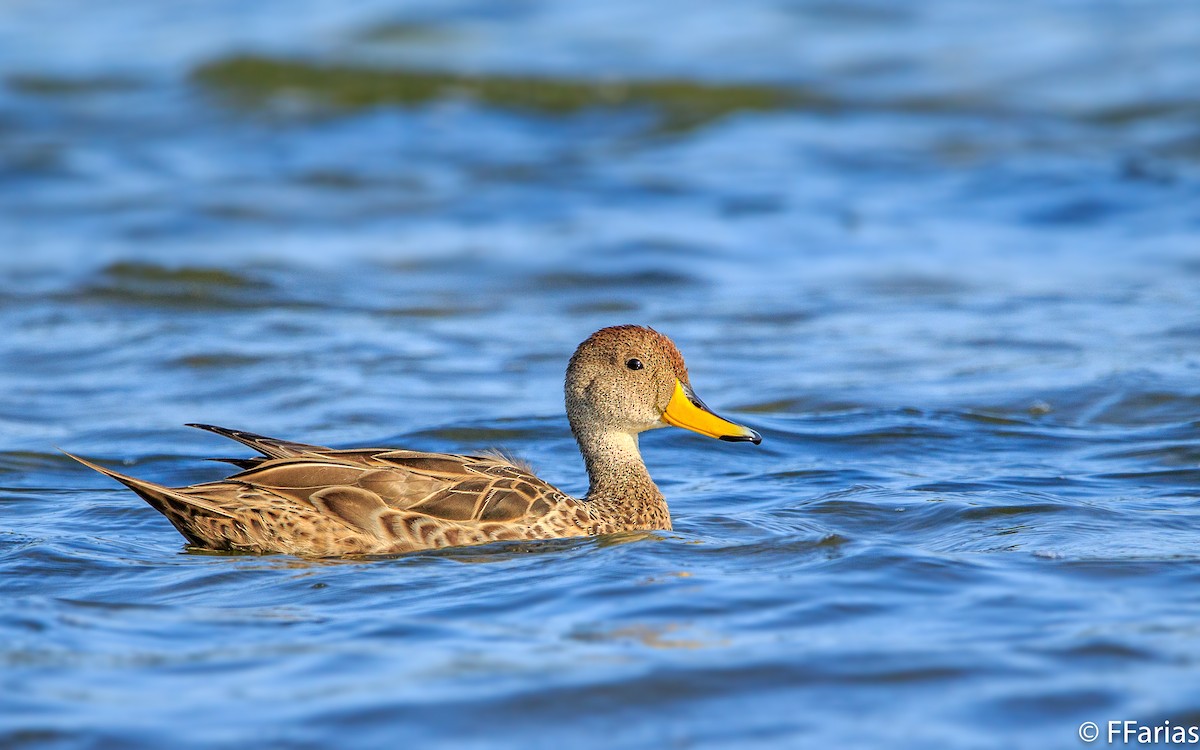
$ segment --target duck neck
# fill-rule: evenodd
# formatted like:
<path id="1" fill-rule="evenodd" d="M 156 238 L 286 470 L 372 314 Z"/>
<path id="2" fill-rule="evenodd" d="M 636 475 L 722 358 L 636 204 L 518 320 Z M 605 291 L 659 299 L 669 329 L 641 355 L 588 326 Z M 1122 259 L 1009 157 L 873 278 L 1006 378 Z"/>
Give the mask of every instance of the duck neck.
<path id="1" fill-rule="evenodd" d="M 576 438 L 583 456 L 589 478 L 589 488 L 586 498 L 598 523 L 597 532 L 604 533 L 619 531 L 671 528 L 670 517 L 664 497 L 651 478 L 640 453 L 637 434 L 618 431 L 576 431 Z"/>

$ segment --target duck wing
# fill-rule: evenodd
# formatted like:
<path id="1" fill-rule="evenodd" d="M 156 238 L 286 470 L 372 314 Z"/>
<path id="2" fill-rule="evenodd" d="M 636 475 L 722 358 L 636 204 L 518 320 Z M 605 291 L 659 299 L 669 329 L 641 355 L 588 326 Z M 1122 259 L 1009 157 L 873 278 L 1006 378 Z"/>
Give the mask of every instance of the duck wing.
<path id="1" fill-rule="evenodd" d="M 530 472 L 497 457 L 446 454 L 384 448 L 373 449 L 323 450 L 293 457 L 265 460 L 253 468 L 230 476 L 226 482 L 258 487 L 306 503 L 316 492 L 333 487 L 351 487 L 375 494 L 389 509 L 414 512 L 449 521 L 512 522 L 543 516 L 558 504 L 573 499 Z"/>
<path id="2" fill-rule="evenodd" d="M 278 552 L 313 557 L 397 553 L 502 540 L 546 539 L 595 533 L 586 503 L 566 495 L 531 472 L 500 457 L 445 454 L 383 448 L 338 450 L 270 438 L 246 432 L 202 426 L 259 450 L 263 459 L 230 459 L 246 469 L 220 481 L 173 488 L 130 477 L 74 456 L 78 461 L 127 485 L 164 515 L 194 546 L 264 553 Z"/>
<path id="3" fill-rule="evenodd" d="M 544 539 L 593 534 L 593 523 L 585 503 L 569 496 L 525 470 L 499 458 L 389 449 L 355 449 L 312 452 L 290 458 L 271 459 L 220 482 L 192 488 L 211 502 L 268 528 L 279 551 L 315 556 L 346 554 L 387 554 L 504 540 Z M 281 536 L 275 518 L 281 512 L 305 519 Z M 226 496 L 237 508 L 216 499 L 214 495 Z M 344 537 L 346 531 L 355 532 L 352 539 Z"/>
<path id="4" fill-rule="evenodd" d="M 300 443 L 265 436 L 249 432 L 200 423 L 187 423 L 186 426 L 208 431 L 239 442 L 257 451 L 267 458 L 284 458 L 331 450 L 325 447 Z M 229 463 L 244 469 L 251 468 L 262 463 L 264 458 L 213 458 L 214 461 Z"/>

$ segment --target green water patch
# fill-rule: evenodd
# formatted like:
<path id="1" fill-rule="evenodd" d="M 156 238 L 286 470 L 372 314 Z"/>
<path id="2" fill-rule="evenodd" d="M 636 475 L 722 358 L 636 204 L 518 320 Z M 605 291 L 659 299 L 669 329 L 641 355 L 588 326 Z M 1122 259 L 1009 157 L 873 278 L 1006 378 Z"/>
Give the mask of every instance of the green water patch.
<path id="1" fill-rule="evenodd" d="M 375 311 L 374 314 L 386 318 L 431 319 L 429 320 L 456 318 L 480 315 L 494 311 L 494 308 L 479 305 L 431 304 L 400 307 L 388 307 Z"/>
<path id="2" fill-rule="evenodd" d="M 85 284 L 81 290 L 72 294 L 72 299 L 163 307 L 206 308 L 255 307 L 280 303 L 271 284 L 243 274 L 217 268 L 192 266 L 170 267 L 140 262 L 119 262 L 107 266 Z"/>
<path id="3" fill-rule="evenodd" d="M 191 286 L 245 288 L 266 286 L 261 282 L 250 280 L 244 276 L 222 269 L 199 267 L 185 267 L 171 268 L 153 264 L 133 262 L 119 262 L 106 267 L 103 272 L 106 277 L 119 280 L 157 284 L 179 284 Z"/>
<path id="4" fill-rule="evenodd" d="M 599 289 L 624 290 L 642 288 L 682 288 L 700 285 L 700 280 L 688 274 L 662 270 L 637 271 L 608 273 L 580 271 L 560 271 L 541 274 L 532 279 L 529 284 L 529 288 L 542 290 L 581 291 Z"/>
<path id="5" fill-rule="evenodd" d="M 194 70 L 191 78 L 198 84 L 228 96 L 244 106 L 260 106 L 280 97 L 301 97 L 334 109 L 354 109 L 384 105 L 415 106 L 446 99 L 469 99 L 491 106 L 558 116 L 594 109 L 650 108 L 658 112 L 667 128 L 693 127 L 738 111 L 768 111 L 788 108 L 827 107 L 833 103 L 824 96 L 796 89 L 754 84 L 729 84 L 680 79 L 596 80 L 497 74 L 466 74 L 409 68 L 389 68 L 343 63 L 323 63 L 256 56 L 237 56 L 213 61 Z"/>
<path id="6" fill-rule="evenodd" d="M 254 366 L 265 361 L 266 357 L 224 352 L 214 352 L 181 356 L 169 361 L 169 365 L 186 369 L 205 370 L 225 370 L 229 369 Z"/>
<path id="7" fill-rule="evenodd" d="M 991 120 L 1008 120 L 1016 116 L 1058 119 L 1103 128 L 1122 128 L 1148 121 L 1191 117 L 1199 111 L 1197 102 L 1187 99 L 1075 110 L 1066 107 L 1013 105 L 993 92 L 952 92 L 937 96 L 844 97 L 836 94 L 837 80 L 821 87 L 787 84 L 705 81 L 682 78 L 613 78 L 601 79 L 492 73 L 460 73 L 415 67 L 238 55 L 213 60 L 192 70 L 191 81 L 251 110 L 269 108 L 278 102 L 301 103 L 289 110 L 300 115 L 345 111 L 381 106 L 417 106 L 445 100 L 467 100 L 494 107 L 549 116 L 566 116 L 585 111 L 644 109 L 657 114 L 655 129 L 667 132 L 686 131 L 738 112 L 818 111 L 823 112 L 890 112 L 911 115 L 964 115 Z M 946 143 L 944 156 L 952 160 L 980 158 L 992 151 L 988 145 L 953 141 Z M 407 40 L 422 31 L 401 25 L 393 29 L 396 39 Z M 1185 143 L 1170 149 L 1184 157 L 1195 147 Z M 376 30 L 385 40 L 390 31 Z M 918 291 L 927 291 L 917 278 Z M 778 208 L 758 205 L 755 210 Z"/>
<path id="8" fill-rule="evenodd" d="M 570 304 L 564 309 L 569 313 L 579 315 L 608 314 L 624 314 L 636 312 L 641 309 L 637 302 L 630 300 L 616 300 L 608 299 L 591 302 L 585 302 Z"/>

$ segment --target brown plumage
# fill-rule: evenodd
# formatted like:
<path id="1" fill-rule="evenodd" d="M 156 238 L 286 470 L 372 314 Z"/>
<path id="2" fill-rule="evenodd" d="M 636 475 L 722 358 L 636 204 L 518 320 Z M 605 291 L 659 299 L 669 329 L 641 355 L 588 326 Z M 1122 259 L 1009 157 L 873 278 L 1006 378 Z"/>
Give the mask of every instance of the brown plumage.
<path id="1" fill-rule="evenodd" d="M 244 470 L 223 480 L 173 489 L 127 476 L 74 456 L 76 460 L 125 484 L 161 513 L 196 547 L 317 557 L 394 553 L 505 540 L 549 539 L 644 529 L 671 529 L 671 519 L 663 496 L 650 478 L 638 450 L 637 434 L 669 423 L 726 440 L 760 442 L 757 433 L 714 416 L 694 395 L 682 357 L 670 339 L 646 327 L 620 326 L 600 330 L 583 342 L 570 360 L 566 378 L 566 403 L 569 420 L 587 467 L 591 487 L 584 498 L 572 498 L 501 455 L 471 456 L 382 448 L 336 450 L 207 425 L 191 425 L 236 440 L 258 451 L 263 457 L 222 459 Z"/>

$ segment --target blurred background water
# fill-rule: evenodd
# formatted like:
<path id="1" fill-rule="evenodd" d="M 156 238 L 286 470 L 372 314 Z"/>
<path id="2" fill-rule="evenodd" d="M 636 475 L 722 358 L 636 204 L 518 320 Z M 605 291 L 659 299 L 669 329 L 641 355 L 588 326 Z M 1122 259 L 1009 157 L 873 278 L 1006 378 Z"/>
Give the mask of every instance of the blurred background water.
<path id="1" fill-rule="evenodd" d="M 317 747 L 1076 747 L 1080 721 L 1200 724 L 1200 356 L 1200 4 L 1167 0 L 614 2 L 6 2 L 0 10 L 0 748 Z M 504 446 L 571 493 L 586 486 L 561 406 L 561 374 L 572 348 L 595 328 L 628 321 L 656 326 L 680 343 L 699 393 L 716 409 L 765 433 L 759 449 L 662 431 L 644 437 L 643 452 L 677 519 L 672 534 L 448 551 L 371 562 L 216 556 L 189 551 L 167 522 L 133 495 L 59 455 L 57 445 L 166 484 L 216 479 L 230 446 L 179 425 L 199 420 L 334 446 L 385 444 L 464 452 Z"/>

